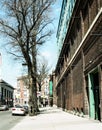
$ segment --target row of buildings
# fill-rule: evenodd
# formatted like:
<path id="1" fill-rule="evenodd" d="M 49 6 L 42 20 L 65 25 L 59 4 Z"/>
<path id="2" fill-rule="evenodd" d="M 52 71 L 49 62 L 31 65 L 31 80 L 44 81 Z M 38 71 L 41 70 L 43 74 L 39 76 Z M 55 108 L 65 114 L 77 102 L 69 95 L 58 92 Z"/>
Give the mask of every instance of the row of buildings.
<path id="1" fill-rule="evenodd" d="M 61 108 L 70 112 L 73 112 L 74 114 L 85 115 L 92 119 L 102 121 L 102 0 L 63 0 L 58 27 L 57 36 L 57 42 L 59 49 L 58 59 L 57 64 L 55 70 L 52 75 L 53 77 L 52 81 L 53 83 L 53 100 L 54 104 Z"/>
<path id="2" fill-rule="evenodd" d="M 29 82 L 27 76 L 20 76 L 22 77 L 18 77 L 17 80 L 17 87 L 15 87 L 15 88 L 2 79 L 0 79 L 0 106 L 3 105 L 9 105 L 7 106 L 11 107 L 17 104 L 26 105 L 24 104 L 28 105 L 29 103 Z M 41 108 L 42 105 L 45 105 L 45 100 L 46 102 L 47 100 L 47 104 L 46 105 L 49 104 L 50 100 L 52 100 L 52 80 L 50 84 L 49 83 L 49 77 L 47 78 L 43 81 L 43 84 L 40 91 L 39 90 L 39 89 L 37 89 L 38 91 L 37 92 L 38 104 Z M 50 91 L 49 89 L 50 86 Z M 51 98 L 48 97 L 50 96 Z"/>
<path id="3" fill-rule="evenodd" d="M 17 104 L 26 105 L 24 104 L 28 105 L 29 103 L 29 83 L 28 76 L 20 76 L 22 77 L 18 77 L 17 80 L 17 87 L 15 87 L 15 88 L 8 83 L 2 79 L 0 79 L 0 106 L 3 105 L 9 105 L 7 106 L 11 107 Z M 45 101 L 46 101 L 46 105 L 50 104 L 50 101 L 52 101 L 52 81 L 49 81 L 50 79 L 49 75 L 43 82 L 40 92 L 39 89 L 40 88 L 37 88 L 37 92 L 38 104 L 40 107 L 44 105 L 45 105 Z M 50 90 L 49 88 L 50 86 Z"/>
<path id="4" fill-rule="evenodd" d="M 22 77 L 18 77 L 17 80 L 17 87 L 15 88 L 14 95 L 14 104 L 19 104 L 24 105 L 25 104 L 29 104 L 29 83 L 28 76 L 20 76 Z M 41 85 L 41 89 L 39 92 L 39 87 L 37 84 L 38 88 L 37 86 L 37 91 L 38 105 L 41 106 L 45 103 L 45 99 L 48 103 L 49 101 L 49 77 L 47 77 L 43 82 L 42 87 Z"/>

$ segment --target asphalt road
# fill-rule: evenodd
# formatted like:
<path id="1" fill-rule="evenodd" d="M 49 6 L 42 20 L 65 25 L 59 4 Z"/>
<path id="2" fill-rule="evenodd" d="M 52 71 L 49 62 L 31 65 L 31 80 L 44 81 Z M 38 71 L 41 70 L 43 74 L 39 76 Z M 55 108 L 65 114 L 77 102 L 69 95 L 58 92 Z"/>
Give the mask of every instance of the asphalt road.
<path id="1" fill-rule="evenodd" d="M 11 110 L 7 111 L 0 111 L 0 130 L 9 130 L 19 122 L 26 116 L 17 116 L 19 115 L 15 116 L 12 116 L 11 111 Z"/>

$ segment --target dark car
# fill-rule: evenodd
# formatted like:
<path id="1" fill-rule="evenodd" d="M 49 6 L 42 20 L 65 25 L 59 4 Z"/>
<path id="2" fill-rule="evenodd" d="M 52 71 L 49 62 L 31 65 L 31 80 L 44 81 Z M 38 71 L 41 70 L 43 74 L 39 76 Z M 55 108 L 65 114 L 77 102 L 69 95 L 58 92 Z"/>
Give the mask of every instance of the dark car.
<path id="1" fill-rule="evenodd" d="M 1 105 L 0 107 L 0 111 L 4 111 L 9 110 L 9 109 L 8 105 Z"/>
<path id="2" fill-rule="evenodd" d="M 29 107 L 27 105 L 23 105 L 23 109 L 24 108 L 26 113 L 30 112 L 29 111 Z"/>

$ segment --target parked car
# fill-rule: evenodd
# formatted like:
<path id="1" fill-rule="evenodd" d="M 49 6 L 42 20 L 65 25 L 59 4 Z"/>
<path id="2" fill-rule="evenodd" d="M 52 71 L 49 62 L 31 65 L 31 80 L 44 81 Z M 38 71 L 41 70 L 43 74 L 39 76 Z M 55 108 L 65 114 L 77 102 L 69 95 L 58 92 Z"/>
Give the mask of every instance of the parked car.
<path id="1" fill-rule="evenodd" d="M 25 115 L 26 113 L 26 112 L 23 106 L 19 105 L 15 105 L 12 109 L 12 115 Z"/>
<path id="2" fill-rule="evenodd" d="M 1 105 L 0 107 L 0 111 L 4 111 L 9 110 L 9 109 L 8 105 Z"/>
<path id="3" fill-rule="evenodd" d="M 29 109 L 28 105 L 23 105 L 24 108 L 26 113 L 30 112 L 29 111 Z"/>

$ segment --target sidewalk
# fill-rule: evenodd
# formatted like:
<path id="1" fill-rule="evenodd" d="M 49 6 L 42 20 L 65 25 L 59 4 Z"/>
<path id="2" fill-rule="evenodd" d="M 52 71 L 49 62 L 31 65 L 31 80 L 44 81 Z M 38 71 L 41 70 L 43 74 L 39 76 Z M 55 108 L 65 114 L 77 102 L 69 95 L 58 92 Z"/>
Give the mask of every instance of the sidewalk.
<path id="1" fill-rule="evenodd" d="M 97 121 L 93 121 L 86 118 L 75 116 L 77 115 L 73 115 L 56 108 L 53 108 L 47 107 L 45 108 L 41 108 L 41 114 L 40 114 L 36 116 L 30 117 L 29 115 L 24 118 L 24 119 L 11 129 L 12 130 L 97 130 L 95 129 L 99 130 L 102 130 L 102 123 L 101 123 Z"/>

